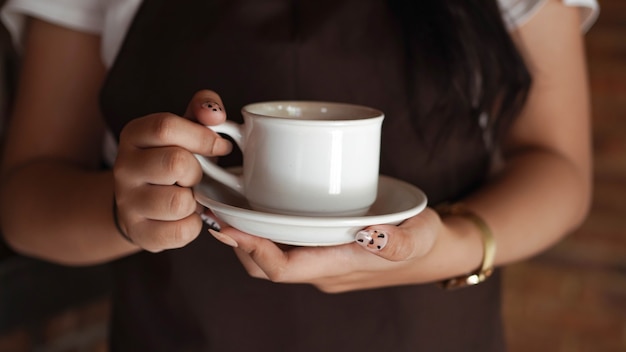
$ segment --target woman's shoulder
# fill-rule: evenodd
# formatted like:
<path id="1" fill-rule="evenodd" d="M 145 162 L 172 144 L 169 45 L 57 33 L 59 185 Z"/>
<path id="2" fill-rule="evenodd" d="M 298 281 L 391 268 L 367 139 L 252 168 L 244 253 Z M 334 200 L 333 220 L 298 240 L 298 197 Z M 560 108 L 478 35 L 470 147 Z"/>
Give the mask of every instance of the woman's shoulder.
<path id="1" fill-rule="evenodd" d="M 498 0 L 505 22 L 510 29 L 516 28 L 522 25 L 532 17 L 548 0 Z M 596 20 L 599 12 L 599 5 L 597 0 L 560 0 L 566 5 L 579 7 L 581 11 L 581 27 L 583 31 L 587 31 Z"/>

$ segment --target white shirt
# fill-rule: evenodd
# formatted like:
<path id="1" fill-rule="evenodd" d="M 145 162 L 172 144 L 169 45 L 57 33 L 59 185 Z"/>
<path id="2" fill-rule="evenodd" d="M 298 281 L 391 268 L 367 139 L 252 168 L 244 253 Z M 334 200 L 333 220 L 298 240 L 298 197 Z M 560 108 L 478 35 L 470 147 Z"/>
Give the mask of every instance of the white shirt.
<path id="1" fill-rule="evenodd" d="M 0 17 L 11 35 L 16 48 L 20 48 L 22 30 L 26 16 L 36 17 L 56 24 L 77 30 L 101 35 L 102 41 L 101 53 L 104 64 L 108 67 L 112 65 L 135 13 L 141 4 L 143 0 L 8 0 L 0 12 Z M 510 30 L 522 25 L 537 12 L 547 0 L 498 0 L 505 22 Z M 579 7 L 582 13 L 581 29 L 586 32 L 597 18 L 599 11 L 597 0 L 562 0 L 566 5 Z"/>

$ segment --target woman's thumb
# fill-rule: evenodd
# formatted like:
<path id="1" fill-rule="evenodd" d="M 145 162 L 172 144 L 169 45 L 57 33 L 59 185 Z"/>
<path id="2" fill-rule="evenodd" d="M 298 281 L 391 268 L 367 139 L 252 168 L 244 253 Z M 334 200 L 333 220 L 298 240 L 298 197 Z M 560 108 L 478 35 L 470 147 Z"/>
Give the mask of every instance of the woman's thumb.
<path id="1" fill-rule="evenodd" d="M 355 242 L 367 250 L 379 256 L 392 261 L 402 261 L 426 255 L 432 248 L 437 237 L 435 229 L 426 225 L 425 220 L 415 217 L 409 219 L 399 226 L 387 225 L 377 225 L 364 228 L 355 235 Z"/>

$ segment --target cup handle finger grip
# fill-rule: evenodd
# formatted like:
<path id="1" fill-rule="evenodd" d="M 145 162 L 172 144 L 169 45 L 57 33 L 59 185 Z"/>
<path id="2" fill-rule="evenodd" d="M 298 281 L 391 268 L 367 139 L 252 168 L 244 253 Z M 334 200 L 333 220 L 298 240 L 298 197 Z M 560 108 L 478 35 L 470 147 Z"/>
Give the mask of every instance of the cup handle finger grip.
<path id="1" fill-rule="evenodd" d="M 194 154 L 205 174 L 223 184 L 244 195 L 243 177 L 229 172 L 206 157 L 198 154 Z M 229 121 L 227 121 L 222 124 L 215 126 L 206 126 L 216 132 L 225 134 L 231 137 L 239 147 L 243 150 L 245 145 L 242 132 L 242 125 Z"/>

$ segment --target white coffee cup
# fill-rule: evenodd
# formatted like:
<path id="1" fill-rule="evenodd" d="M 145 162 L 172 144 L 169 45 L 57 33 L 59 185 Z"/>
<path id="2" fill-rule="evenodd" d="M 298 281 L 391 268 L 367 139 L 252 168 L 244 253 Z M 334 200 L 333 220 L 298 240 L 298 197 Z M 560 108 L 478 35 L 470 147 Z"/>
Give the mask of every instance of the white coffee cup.
<path id="1" fill-rule="evenodd" d="M 253 209 L 271 213 L 306 216 L 357 216 L 365 214 L 376 198 L 379 173 L 380 143 L 381 128 L 384 115 L 381 111 L 369 107 L 342 103 L 302 101 L 277 101 L 250 104 L 241 109 L 245 123 L 239 124 L 229 121 L 217 126 L 209 126 L 213 130 L 230 136 L 242 151 L 243 157 L 242 174 L 231 173 L 204 157 L 196 155 L 205 174 L 242 194 L 248 201 Z"/>

